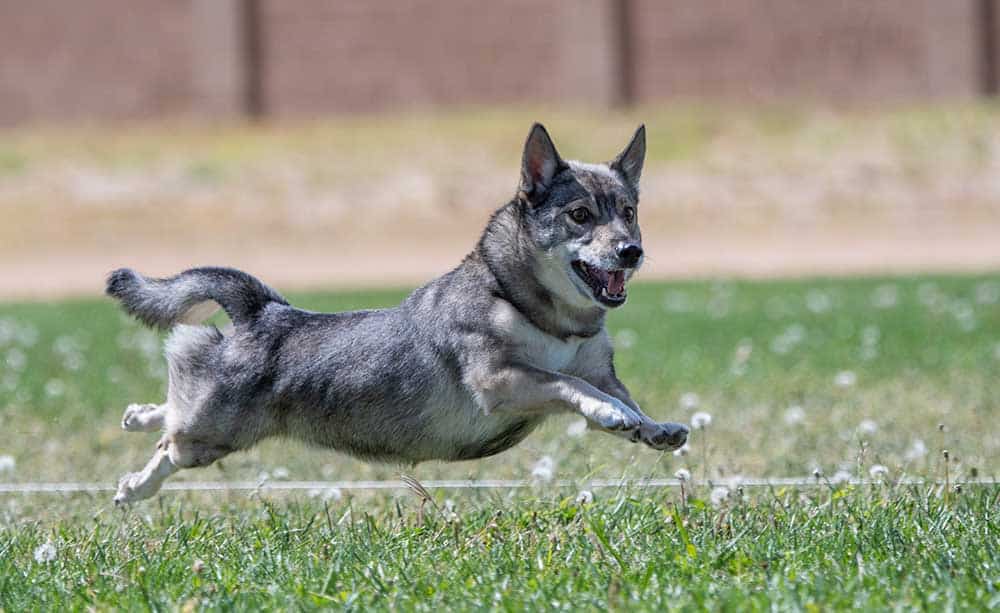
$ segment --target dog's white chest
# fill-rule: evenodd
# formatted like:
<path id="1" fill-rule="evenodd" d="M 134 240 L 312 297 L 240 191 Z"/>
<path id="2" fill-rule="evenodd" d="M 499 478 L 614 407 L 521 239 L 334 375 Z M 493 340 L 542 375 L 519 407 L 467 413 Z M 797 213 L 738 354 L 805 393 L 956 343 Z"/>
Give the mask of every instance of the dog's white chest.
<path id="1" fill-rule="evenodd" d="M 499 303 L 494 310 L 492 320 L 495 325 L 502 330 L 507 338 L 511 340 L 519 359 L 538 368 L 555 371 L 560 371 L 566 368 L 575 360 L 584 339 L 575 337 L 564 340 L 559 339 L 544 333 L 534 326 L 520 313 L 507 303 Z"/>

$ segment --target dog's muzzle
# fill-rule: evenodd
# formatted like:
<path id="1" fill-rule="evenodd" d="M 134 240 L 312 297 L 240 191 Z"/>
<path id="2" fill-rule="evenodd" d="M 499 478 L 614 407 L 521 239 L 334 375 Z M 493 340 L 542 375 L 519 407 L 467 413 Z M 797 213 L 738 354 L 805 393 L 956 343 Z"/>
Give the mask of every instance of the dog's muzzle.
<path id="1" fill-rule="evenodd" d="M 576 273 L 591 289 L 596 300 L 602 304 L 612 308 L 620 306 L 625 303 L 627 296 L 625 285 L 625 269 L 617 269 L 607 270 L 587 264 L 581 260 L 577 260 L 572 263 L 572 268 Z"/>

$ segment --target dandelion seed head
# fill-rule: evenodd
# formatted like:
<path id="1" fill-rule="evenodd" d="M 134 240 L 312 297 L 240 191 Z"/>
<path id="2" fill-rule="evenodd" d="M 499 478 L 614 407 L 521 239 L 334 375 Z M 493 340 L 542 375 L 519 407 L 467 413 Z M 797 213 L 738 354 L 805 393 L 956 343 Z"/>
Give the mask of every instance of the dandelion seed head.
<path id="1" fill-rule="evenodd" d="M 834 382 L 837 387 L 845 388 L 852 387 L 857 383 L 857 374 L 849 370 L 845 370 L 837 373 L 835 377 Z"/>
<path id="2" fill-rule="evenodd" d="M 14 457 L 10 455 L 0 455 L 0 473 L 9 472 L 14 473 L 16 466 L 16 461 Z"/>
<path id="3" fill-rule="evenodd" d="M 22 371 L 25 367 L 27 363 L 27 357 L 21 349 L 14 347 L 9 350 L 6 354 L 5 360 L 7 367 L 16 372 Z"/>
<path id="4" fill-rule="evenodd" d="M 787 425 L 794 425 L 801 424 L 805 418 L 805 410 L 800 406 L 794 405 L 785 410 L 784 416 L 784 420 Z"/>
<path id="5" fill-rule="evenodd" d="M 886 466 L 880 464 L 876 464 L 869 469 L 869 473 L 872 478 L 879 478 L 884 476 L 888 474 L 889 470 Z"/>
<path id="6" fill-rule="evenodd" d="M 832 299 L 828 293 L 822 290 L 816 289 L 810 289 L 806 295 L 806 305 L 809 310 L 816 314 L 821 314 L 829 312 L 832 309 L 833 303 Z"/>
<path id="7" fill-rule="evenodd" d="M 58 398 L 63 396 L 66 391 L 66 384 L 60 379 L 51 379 L 45 383 L 44 389 L 47 397 L 54 398 Z"/>
<path id="8" fill-rule="evenodd" d="M 676 290 L 665 292 L 663 303 L 664 308 L 668 311 L 678 313 L 687 312 L 693 309 L 689 296 L 684 292 Z"/>
<path id="9" fill-rule="evenodd" d="M 56 546 L 49 540 L 38 546 L 34 551 L 34 558 L 37 563 L 46 564 L 56 560 L 58 552 Z"/>
<path id="10" fill-rule="evenodd" d="M 718 507 L 725 503 L 729 499 L 730 491 L 727 487 L 721 486 L 717 486 L 710 491 L 710 501 L 713 506 Z"/>
<path id="11" fill-rule="evenodd" d="M 342 492 L 339 488 L 333 487 L 324 487 L 322 488 L 313 488 L 308 491 L 308 494 L 310 498 L 326 501 L 334 501 L 342 499 Z"/>
<path id="12" fill-rule="evenodd" d="M 992 281 L 984 281 L 976 286 L 975 291 L 975 299 L 978 304 L 994 304 L 1000 301 L 1000 282 Z"/>
<path id="13" fill-rule="evenodd" d="M 680 457 L 688 455 L 690 453 L 690 449 L 689 445 L 686 441 L 681 447 L 673 451 L 673 456 Z"/>
<path id="14" fill-rule="evenodd" d="M 677 470 L 674 474 L 675 478 L 681 481 L 688 482 L 691 478 L 691 474 L 689 470 L 682 468 Z"/>
<path id="15" fill-rule="evenodd" d="M 700 398 L 698 394 L 693 392 L 686 392 L 680 395 L 680 404 L 683 410 L 695 410 L 700 404 Z"/>
<path id="16" fill-rule="evenodd" d="M 839 469 L 831 476 L 830 481 L 832 484 L 836 485 L 849 482 L 852 477 L 851 473 L 843 469 Z"/>
<path id="17" fill-rule="evenodd" d="M 925 443 L 922 439 L 914 439 L 904 455 L 905 460 L 912 462 L 916 461 L 924 457 L 928 454 L 928 449 Z"/>
<path id="18" fill-rule="evenodd" d="M 695 412 L 691 418 L 691 424 L 694 429 L 703 429 L 710 425 L 712 421 L 711 415 L 706 412 Z"/>
<path id="19" fill-rule="evenodd" d="M 860 422 L 858 426 L 859 432 L 865 435 L 871 435 L 875 434 L 878 430 L 878 424 L 874 421 L 870 419 L 865 419 Z"/>
<path id="20" fill-rule="evenodd" d="M 872 305 L 879 309 L 887 309 L 895 307 L 898 302 L 898 290 L 896 286 L 892 284 L 879 285 L 873 292 L 872 297 Z"/>
<path id="21" fill-rule="evenodd" d="M 618 349 L 628 350 L 635 346 L 635 345 L 638 340 L 638 335 L 635 330 L 626 328 L 617 332 L 614 337 L 614 346 Z"/>
<path id="22" fill-rule="evenodd" d="M 594 499 L 593 493 L 589 490 L 581 490 L 576 497 L 576 504 L 581 505 L 591 504 Z"/>
<path id="23" fill-rule="evenodd" d="M 546 482 L 549 481 L 554 477 L 555 462 L 551 457 L 546 455 L 538 460 L 533 467 L 531 475 L 534 480 Z"/>
<path id="24" fill-rule="evenodd" d="M 272 475 L 274 479 L 279 480 L 285 480 L 289 478 L 290 474 L 289 470 L 284 467 L 280 466 L 274 468 Z"/>

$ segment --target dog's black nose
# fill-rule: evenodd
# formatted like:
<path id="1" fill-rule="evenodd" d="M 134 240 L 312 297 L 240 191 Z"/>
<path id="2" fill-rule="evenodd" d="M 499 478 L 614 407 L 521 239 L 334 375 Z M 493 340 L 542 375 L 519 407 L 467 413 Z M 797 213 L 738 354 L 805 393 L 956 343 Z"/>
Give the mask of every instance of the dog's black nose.
<path id="1" fill-rule="evenodd" d="M 617 253 L 623 265 L 629 267 L 635 266 L 643 254 L 643 250 L 641 246 L 635 243 L 623 243 L 617 248 Z"/>

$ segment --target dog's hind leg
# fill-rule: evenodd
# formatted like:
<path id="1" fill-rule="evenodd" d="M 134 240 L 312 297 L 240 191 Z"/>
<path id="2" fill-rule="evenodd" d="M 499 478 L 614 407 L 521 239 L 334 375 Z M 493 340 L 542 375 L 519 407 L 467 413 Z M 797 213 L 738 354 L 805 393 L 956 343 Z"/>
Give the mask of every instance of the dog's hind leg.
<path id="1" fill-rule="evenodd" d="M 158 405 L 154 404 L 130 404 L 126 409 L 123 415 L 121 423 L 123 430 L 131 432 L 152 432 L 162 429 L 167 411 L 167 404 Z"/>
<path id="2" fill-rule="evenodd" d="M 152 457 L 141 472 L 127 473 L 120 479 L 114 501 L 117 506 L 149 498 L 156 494 L 166 479 L 180 469 L 171 459 L 165 443 L 166 439 L 162 439 L 158 445 Z"/>
<path id="3" fill-rule="evenodd" d="M 158 492 L 166 479 L 181 469 L 206 466 L 234 450 L 228 446 L 213 445 L 176 434 L 172 436 L 164 436 L 158 444 L 153 456 L 141 472 L 128 473 L 120 479 L 117 492 L 114 498 L 114 504 L 120 505 L 134 502 L 152 497 Z"/>

